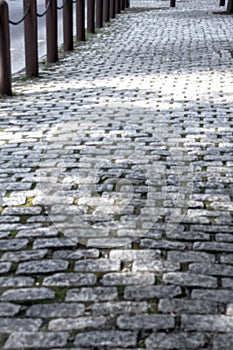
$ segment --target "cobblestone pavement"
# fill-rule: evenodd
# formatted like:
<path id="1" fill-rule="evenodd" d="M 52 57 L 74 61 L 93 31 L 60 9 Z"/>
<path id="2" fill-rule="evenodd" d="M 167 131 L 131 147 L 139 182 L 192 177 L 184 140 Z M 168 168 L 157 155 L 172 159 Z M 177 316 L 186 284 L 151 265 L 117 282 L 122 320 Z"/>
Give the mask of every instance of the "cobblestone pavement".
<path id="1" fill-rule="evenodd" d="M 42 63 L 40 79 L 30 81 L 16 81 L 14 85 L 15 97 L 0 100 L 1 161 L 0 176 L 1 188 L 0 249 L 0 349 L 102 350 L 111 349 L 170 349 L 183 350 L 194 349 L 229 350 L 233 348 L 233 265 L 232 194 L 233 154 L 232 150 L 233 76 L 232 64 L 233 46 L 233 17 L 212 13 L 220 10 L 216 1 L 178 1 L 176 9 L 169 9 L 168 2 L 149 1 L 139 2 L 145 7 L 137 8 L 139 1 L 131 1 L 132 7 L 87 42 L 76 46 L 74 52 L 62 58 L 59 64 L 48 67 Z"/>

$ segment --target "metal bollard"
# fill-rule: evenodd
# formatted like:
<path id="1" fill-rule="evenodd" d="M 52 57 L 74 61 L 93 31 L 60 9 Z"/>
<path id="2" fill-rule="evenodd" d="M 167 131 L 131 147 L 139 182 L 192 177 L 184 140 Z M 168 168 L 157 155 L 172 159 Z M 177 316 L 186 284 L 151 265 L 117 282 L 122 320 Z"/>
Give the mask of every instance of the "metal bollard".
<path id="1" fill-rule="evenodd" d="M 120 9 L 121 11 L 125 9 L 124 6 L 125 6 L 124 2 L 126 2 L 124 0 L 120 0 Z"/>
<path id="2" fill-rule="evenodd" d="M 220 0 L 219 4 L 220 8 L 221 6 L 225 6 L 225 0 Z"/>
<path id="3" fill-rule="evenodd" d="M 110 0 L 110 11 L 109 9 L 110 13 L 110 18 L 115 18 L 115 12 L 116 14 L 115 9 L 116 8 L 115 1 L 117 0 Z"/>
<path id="4" fill-rule="evenodd" d="M 51 63 L 59 61 L 58 60 L 58 43 L 57 22 L 57 0 L 51 0 L 51 4 L 46 14 L 46 26 L 47 56 L 47 62 Z M 46 0 L 46 5 L 48 4 L 49 0 Z"/>
<path id="5" fill-rule="evenodd" d="M 129 8 L 130 7 L 130 3 L 129 0 L 125 0 L 125 8 Z"/>
<path id="6" fill-rule="evenodd" d="M 63 33 L 64 47 L 64 51 L 72 51 L 73 49 L 73 5 L 72 0 L 67 0 L 67 1 L 63 9 Z"/>
<path id="7" fill-rule="evenodd" d="M 110 4 L 109 0 L 103 0 L 103 21 L 105 22 L 109 22 L 110 20 Z"/>
<path id="8" fill-rule="evenodd" d="M 4 1 L 0 0 L 0 94 L 4 95 L 8 95 L 10 96 L 12 95 L 11 84 L 11 70 L 10 47 L 9 24 L 9 17 L 8 4 Z"/>
<path id="9" fill-rule="evenodd" d="M 77 31 L 76 35 L 77 41 L 85 41 L 85 0 L 77 0 L 76 7 L 76 25 Z"/>
<path id="10" fill-rule="evenodd" d="M 103 27 L 103 0 L 96 0 L 96 27 L 99 28 Z"/>
<path id="11" fill-rule="evenodd" d="M 170 0 L 170 7 L 175 7 L 176 5 L 176 0 Z"/>
<path id="12" fill-rule="evenodd" d="M 228 0 L 227 7 L 227 13 L 229 14 L 233 13 L 233 0 Z"/>
<path id="13" fill-rule="evenodd" d="M 28 77 L 38 77 L 38 59 L 37 28 L 37 4 L 36 0 L 31 0 L 30 5 L 30 10 L 25 18 L 24 23 L 24 27 L 25 49 L 25 55 L 26 75 Z M 24 12 L 28 11 L 27 10 L 28 4 L 28 0 L 24 0 Z"/>
<path id="14" fill-rule="evenodd" d="M 116 14 L 119 14 L 121 10 L 120 7 L 120 1 L 122 0 L 115 0 L 115 10 Z"/>
<path id="15" fill-rule="evenodd" d="M 87 29 L 88 33 L 95 33 L 95 0 L 87 0 Z"/>

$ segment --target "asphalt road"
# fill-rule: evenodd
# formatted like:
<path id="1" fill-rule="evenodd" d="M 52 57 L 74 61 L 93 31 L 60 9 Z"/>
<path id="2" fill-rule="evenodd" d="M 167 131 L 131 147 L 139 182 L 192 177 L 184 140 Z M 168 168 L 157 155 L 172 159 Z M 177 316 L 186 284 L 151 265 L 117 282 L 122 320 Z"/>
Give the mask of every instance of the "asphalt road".
<path id="1" fill-rule="evenodd" d="M 24 38 L 24 27 L 23 23 L 18 25 L 14 25 L 10 24 L 11 51 L 12 73 L 15 73 L 25 68 L 25 63 Z M 41 18 L 38 16 L 38 51 L 39 59 L 46 55 L 46 37 L 45 16 Z M 23 17 L 23 0 L 7 0 L 9 7 L 9 19 L 16 22 Z M 58 41 L 59 45 L 63 42 L 62 25 L 62 12 L 61 9 L 58 13 Z M 38 13 L 43 13 L 45 10 L 45 0 L 37 0 L 37 9 Z M 58 6 L 61 6 L 63 1 L 62 0 L 58 0 Z M 75 25 L 75 17 L 74 19 L 74 27 Z"/>

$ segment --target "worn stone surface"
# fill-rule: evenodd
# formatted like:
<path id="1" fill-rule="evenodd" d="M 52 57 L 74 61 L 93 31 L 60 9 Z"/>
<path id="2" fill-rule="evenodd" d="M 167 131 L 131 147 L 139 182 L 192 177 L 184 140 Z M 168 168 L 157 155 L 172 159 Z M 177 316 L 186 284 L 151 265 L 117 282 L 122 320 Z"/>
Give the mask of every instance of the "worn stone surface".
<path id="1" fill-rule="evenodd" d="M 11 303 L 7 303 L 1 302 L 0 305 L 0 317 L 13 316 L 15 316 L 20 310 L 21 306 L 16 304 Z"/>
<path id="2" fill-rule="evenodd" d="M 84 302 L 107 301 L 116 300 L 118 296 L 117 288 L 113 287 L 96 287 L 92 288 L 89 288 L 71 289 L 67 292 L 66 301 L 70 301 L 71 302 L 75 301 Z"/>
<path id="3" fill-rule="evenodd" d="M 26 316 L 31 317 L 38 317 L 47 319 L 48 318 L 65 317 L 63 318 L 70 317 L 77 317 L 84 314 L 85 310 L 85 306 L 83 304 L 71 303 L 73 304 L 63 303 L 52 303 L 50 304 L 43 304 L 33 305 L 27 309 L 26 314 Z"/>
<path id="4" fill-rule="evenodd" d="M 40 327 L 42 323 L 42 320 L 38 319 L 34 319 L 26 318 L 22 319 L 18 318 L 13 318 L 3 317 L 5 318 L 0 318 L 0 332 L 3 333 L 21 332 L 24 331 L 37 331 Z"/>
<path id="5" fill-rule="evenodd" d="M 96 329 L 102 329 L 107 326 L 107 318 L 103 316 L 99 316 L 95 317 L 79 317 L 78 319 L 71 318 L 56 318 L 56 320 L 51 320 L 49 323 L 48 329 L 53 331 L 72 330 Z"/>
<path id="6" fill-rule="evenodd" d="M 36 349 L 41 348 L 51 348 L 55 346 L 57 346 L 60 348 L 66 345 L 67 343 L 68 334 L 64 332 L 25 332 L 27 331 L 23 332 L 12 333 L 9 338 L 4 347 L 6 349 L 18 349 L 23 348 L 21 349 L 34 348 Z"/>
<path id="7" fill-rule="evenodd" d="M 96 275 L 94 274 L 70 273 L 66 272 L 68 273 L 58 273 L 45 278 L 42 285 L 49 286 L 65 287 L 72 286 L 77 286 L 92 285 L 96 283 L 97 279 Z"/>
<path id="8" fill-rule="evenodd" d="M 132 346 L 136 346 L 137 339 L 136 338 L 136 333 L 131 332 L 117 331 L 110 331 L 106 332 L 95 332 L 81 333 L 76 336 L 74 343 L 75 345 L 80 346 L 86 347 L 90 346 L 105 347 L 109 347 L 111 348 L 117 346 L 121 346 L 124 348 Z"/>
<path id="9" fill-rule="evenodd" d="M 16 274 L 36 274 L 54 272 L 60 271 L 67 270 L 68 266 L 68 261 L 55 259 L 51 260 L 49 259 L 45 259 L 47 260 L 36 260 L 38 261 L 20 263 L 16 272 Z"/>
<path id="10" fill-rule="evenodd" d="M 131 8 L 121 13 L 82 43 L 74 44 L 74 51 L 64 54 L 59 50 L 59 64 L 40 63 L 40 78 L 24 80 L 22 71 L 13 77 L 13 97 L 0 99 L 0 349 L 57 350 L 137 350 L 142 349 L 173 350 L 233 350 L 233 227 L 232 223 L 233 165 L 232 142 L 233 85 L 232 57 L 233 17 L 222 13 L 218 0 L 177 0 L 175 8 L 169 8 L 169 1 L 151 0 L 130 0 Z"/>
<path id="11" fill-rule="evenodd" d="M 205 316 L 201 315 L 182 315 L 181 318 L 181 328 L 185 329 L 187 331 L 200 331 L 221 332 L 228 332 L 232 333 L 233 325 L 233 317 L 229 316 L 219 315 L 211 315 Z"/>
<path id="12" fill-rule="evenodd" d="M 129 330 L 148 329 L 167 329 L 174 328 L 175 324 L 174 317 L 166 315 L 146 315 L 140 314 L 142 315 L 132 316 L 119 316 L 117 320 L 117 325 L 120 329 L 125 330 Z"/>
<path id="13" fill-rule="evenodd" d="M 204 346 L 205 342 L 205 338 L 203 334 L 199 333 L 188 333 L 183 332 L 175 333 L 166 333 L 160 332 L 162 333 L 152 333 L 150 337 L 147 338 L 145 344 L 146 344 L 146 348 L 153 349 L 172 349 L 176 348 L 191 349 L 200 349 Z"/>

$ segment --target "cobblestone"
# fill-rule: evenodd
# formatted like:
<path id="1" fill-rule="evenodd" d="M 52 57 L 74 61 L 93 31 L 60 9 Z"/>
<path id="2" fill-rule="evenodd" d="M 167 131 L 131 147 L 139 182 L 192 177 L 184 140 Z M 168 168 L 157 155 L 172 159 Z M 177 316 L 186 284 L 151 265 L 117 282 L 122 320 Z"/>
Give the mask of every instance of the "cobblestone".
<path id="1" fill-rule="evenodd" d="M 201 330 L 199 331 L 221 332 L 232 332 L 233 324 L 233 318 L 229 316 L 219 315 L 212 315 L 206 316 L 200 315 L 202 316 L 196 315 L 182 315 L 181 318 L 181 327 L 186 330 L 189 331 L 196 331 Z"/>
<path id="2" fill-rule="evenodd" d="M 84 306 L 85 305 L 72 303 L 73 304 L 63 303 L 54 303 L 45 305 L 44 304 L 32 305 L 26 312 L 26 316 L 31 317 L 49 318 L 64 317 L 77 317 L 84 314 L 85 310 Z"/>
<path id="3" fill-rule="evenodd" d="M 57 350 L 137 350 L 142 349 L 175 350 L 231 350 L 233 346 L 233 270 L 233 254 L 232 195 L 233 191 L 232 130 L 233 101 L 232 96 L 232 55 L 233 17 L 223 14 L 218 1 L 178 0 L 175 8 L 169 8 L 169 1 L 151 0 L 130 0 L 131 7 L 106 24 L 85 42 L 74 45 L 74 51 L 64 54 L 59 50 L 59 63 L 51 65 L 40 62 L 40 78 L 24 80 L 22 71 L 13 77 L 14 93 L 12 97 L 0 99 L 0 349 Z"/>
<path id="4" fill-rule="evenodd" d="M 167 329 L 174 328 L 175 324 L 174 317 L 166 315 L 146 315 L 140 314 L 142 315 L 132 316 L 122 316 L 118 317 L 117 321 L 117 325 L 120 329 L 125 330 L 149 329 Z"/>
<path id="5" fill-rule="evenodd" d="M 23 330 L 26 331 L 37 331 L 40 327 L 42 323 L 43 322 L 39 319 L 30 319 L 10 318 L 4 317 L 6 318 L 0 318 L 0 332 L 3 333 L 22 332 Z"/>
<path id="6" fill-rule="evenodd" d="M 55 346 L 57 346 L 60 348 L 66 345 L 67 343 L 68 334 L 64 332 L 19 332 L 15 333 L 12 333 L 9 338 L 4 347 L 6 349 L 17 349 L 24 348 L 22 349 L 33 348 L 37 349 L 40 348 L 51 348 Z"/>
<path id="7" fill-rule="evenodd" d="M 1 259 L 3 261 L 15 262 L 15 263 L 23 261 L 30 261 L 44 258 L 48 252 L 48 250 L 44 249 L 40 250 L 36 250 L 34 251 L 28 250 L 30 251 L 8 252 L 2 254 Z"/>
<path id="8" fill-rule="evenodd" d="M 177 285 L 188 286 L 197 286 L 209 288 L 217 288 L 217 278 L 212 277 L 207 275 L 196 274 L 192 273 L 179 272 L 171 273 L 165 273 L 163 276 L 163 280 L 165 283 L 169 283 Z"/>
<path id="9" fill-rule="evenodd" d="M 0 303 L 0 317 L 13 316 L 15 316 L 19 311 L 21 307 L 19 306 L 21 305 L 18 305 L 10 303 Z"/>
<path id="10" fill-rule="evenodd" d="M 152 333 L 150 337 L 146 340 L 146 347 L 150 349 L 171 349 L 175 348 L 196 349 L 201 349 L 205 344 L 205 337 L 200 333 L 189 333 L 182 332 L 175 334 L 177 333 L 171 334 L 173 333 L 164 333 L 160 332 L 162 333 Z"/>
<path id="11" fill-rule="evenodd" d="M 87 288 L 73 289 L 69 290 L 66 297 L 66 301 L 71 301 L 69 302 L 77 301 L 81 302 L 80 301 L 84 302 L 84 301 L 88 302 L 95 301 L 109 301 L 117 299 L 118 293 L 117 294 L 117 289 L 113 287 L 96 287 L 94 288 Z"/>
<path id="12" fill-rule="evenodd" d="M 108 285 L 125 285 L 150 284 L 148 285 L 154 284 L 155 280 L 155 276 L 153 274 L 147 273 L 144 274 L 140 273 L 130 273 L 124 272 L 126 273 L 109 273 L 104 275 L 103 278 L 103 284 L 107 286 Z"/>
<path id="13" fill-rule="evenodd" d="M 120 262 L 119 260 L 101 259 L 95 260 L 85 259 L 87 260 L 76 262 L 75 265 L 74 269 L 75 271 L 92 272 L 102 272 L 119 271 L 120 269 Z"/>
<path id="14" fill-rule="evenodd" d="M 51 330 L 55 331 L 68 330 L 77 330 L 92 329 L 96 329 L 106 327 L 107 322 L 107 318 L 102 316 L 98 316 L 100 317 L 79 317 L 78 319 L 62 318 L 58 318 L 55 320 L 50 321 L 49 324 L 48 329 Z"/>
<path id="15" fill-rule="evenodd" d="M 43 282 L 43 285 L 48 286 L 57 286 L 62 287 L 71 286 L 75 286 L 92 285 L 96 283 L 97 279 L 95 274 L 91 274 L 71 273 L 58 273 L 56 274 L 45 278 Z"/>
<path id="16" fill-rule="evenodd" d="M 16 301 L 21 300 L 32 300 L 30 301 L 37 300 L 43 300 L 52 299 L 55 297 L 55 293 L 53 291 L 46 288 L 21 288 L 17 289 L 14 289 L 3 292 L 1 299 L 2 300 Z"/>
<path id="17" fill-rule="evenodd" d="M 136 338 L 136 333 L 130 332 L 119 331 L 113 332 L 114 331 L 110 331 L 108 332 L 95 332 L 81 333 L 76 336 L 74 344 L 78 346 L 82 346 L 86 347 L 90 346 L 105 347 L 103 346 L 108 347 L 109 346 L 111 348 L 117 346 L 123 346 L 123 348 L 133 346 L 135 346 L 137 341 Z"/>

